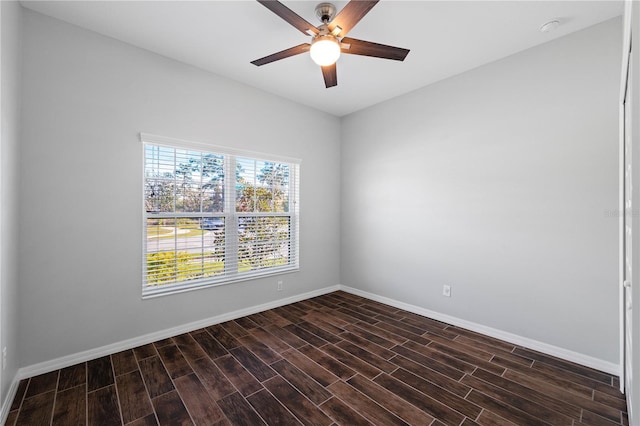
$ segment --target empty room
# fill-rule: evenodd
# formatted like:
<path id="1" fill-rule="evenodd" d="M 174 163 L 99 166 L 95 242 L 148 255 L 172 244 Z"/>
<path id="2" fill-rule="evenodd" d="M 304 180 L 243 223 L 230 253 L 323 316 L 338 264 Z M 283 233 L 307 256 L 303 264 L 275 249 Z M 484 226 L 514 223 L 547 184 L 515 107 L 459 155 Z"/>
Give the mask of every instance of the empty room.
<path id="1" fill-rule="evenodd" d="M 640 271 L 640 63 L 640 1 L 589 1 L 272 1 L 4 1 L 0 1 L 0 354 L 0 424 L 12 425 L 640 425 L 640 291 L 633 272 Z"/>

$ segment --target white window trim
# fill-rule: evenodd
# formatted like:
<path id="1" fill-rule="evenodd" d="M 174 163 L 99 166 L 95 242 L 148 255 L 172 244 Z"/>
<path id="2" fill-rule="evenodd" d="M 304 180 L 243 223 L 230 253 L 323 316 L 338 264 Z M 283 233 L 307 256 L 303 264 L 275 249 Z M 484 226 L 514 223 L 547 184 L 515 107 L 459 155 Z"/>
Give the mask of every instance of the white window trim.
<path id="1" fill-rule="evenodd" d="M 246 216 L 278 216 L 291 217 L 290 226 L 290 251 L 295 258 L 295 264 L 256 271 L 252 273 L 244 273 L 240 275 L 228 274 L 222 277 L 212 277 L 188 281 L 184 283 L 168 284 L 157 287 L 144 285 L 146 276 L 146 212 L 144 195 L 142 197 L 142 222 L 143 233 L 142 256 L 142 299 L 146 299 L 239 282 L 257 279 L 269 276 L 298 272 L 300 267 L 299 244 L 299 172 L 292 170 L 289 189 L 291 202 L 289 213 L 247 213 Z M 144 149 L 145 143 L 173 148 L 195 150 L 225 155 L 225 176 L 235 176 L 235 157 L 292 164 L 298 166 L 298 171 L 302 160 L 297 158 L 222 146 L 206 143 L 150 134 L 141 132 L 140 139 L 143 151 L 142 160 L 142 194 L 144 194 L 145 176 L 145 160 Z M 233 222 L 238 215 L 230 199 L 226 196 L 224 211 L 225 221 L 229 220 Z M 225 191 L 235 191 L 235 179 L 225 179 Z M 201 213 L 183 213 L 184 216 L 201 216 Z M 227 161 L 230 157 L 234 161 Z M 236 224 L 231 223 L 231 228 Z M 224 241 L 228 240 L 228 234 Z"/>

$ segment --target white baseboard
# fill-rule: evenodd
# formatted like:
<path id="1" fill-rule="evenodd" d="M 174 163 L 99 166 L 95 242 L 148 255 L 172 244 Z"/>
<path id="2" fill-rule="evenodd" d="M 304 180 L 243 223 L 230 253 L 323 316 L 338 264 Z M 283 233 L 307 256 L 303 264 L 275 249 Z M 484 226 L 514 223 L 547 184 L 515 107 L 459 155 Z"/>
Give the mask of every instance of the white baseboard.
<path id="1" fill-rule="evenodd" d="M 378 295 L 347 286 L 339 285 L 340 289 L 346 292 L 427 317 L 436 320 L 486 335 L 514 344 L 582 365 L 617 376 L 620 374 L 620 369 L 618 364 L 596 358 L 542 342 L 462 319 Z"/>
<path id="2" fill-rule="evenodd" d="M 2 404 L 0 411 L 0 425 L 5 425 L 9 412 L 17 391 L 20 380 L 16 375 L 13 380 L 8 391 L 6 396 Z"/>
<path id="3" fill-rule="evenodd" d="M 73 354 L 25 367 L 19 369 L 17 373 L 17 380 L 42 374 L 115 353 L 195 330 L 238 318 L 311 298 L 339 290 L 340 286 L 336 285 L 317 290 L 242 309 L 167 329 L 118 342 L 93 349 Z"/>

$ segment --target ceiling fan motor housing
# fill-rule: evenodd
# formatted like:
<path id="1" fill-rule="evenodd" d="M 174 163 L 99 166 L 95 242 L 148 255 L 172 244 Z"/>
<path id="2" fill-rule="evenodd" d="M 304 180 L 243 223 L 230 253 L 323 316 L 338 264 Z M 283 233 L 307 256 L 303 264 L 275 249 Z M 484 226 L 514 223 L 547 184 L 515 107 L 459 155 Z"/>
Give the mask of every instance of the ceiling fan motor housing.
<path id="1" fill-rule="evenodd" d="M 315 9 L 316 16 L 325 24 L 329 22 L 333 19 L 335 15 L 337 10 L 335 6 L 332 3 L 324 2 L 317 5 Z"/>

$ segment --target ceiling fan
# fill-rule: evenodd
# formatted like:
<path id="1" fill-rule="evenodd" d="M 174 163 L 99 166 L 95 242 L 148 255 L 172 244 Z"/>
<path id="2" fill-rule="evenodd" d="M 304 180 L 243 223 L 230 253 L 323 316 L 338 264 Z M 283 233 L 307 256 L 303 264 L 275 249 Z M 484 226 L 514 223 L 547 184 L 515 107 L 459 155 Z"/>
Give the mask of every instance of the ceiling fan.
<path id="1" fill-rule="evenodd" d="M 337 85 L 336 61 L 341 53 L 351 54 L 403 61 L 410 50 L 346 37 L 347 33 L 375 6 L 379 0 L 352 0 L 336 15 L 336 7 L 330 3 L 321 3 L 316 6 L 315 11 L 322 24 L 317 27 L 311 24 L 283 4 L 276 0 L 256 0 L 261 4 L 303 33 L 312 37 L 311 43 L 304 43 L 250 62 L 258 67 L 272 62 L 303 53 L 309 52 L 312 59 L 321 66 L 326 88 L 332 87 Z"/>

